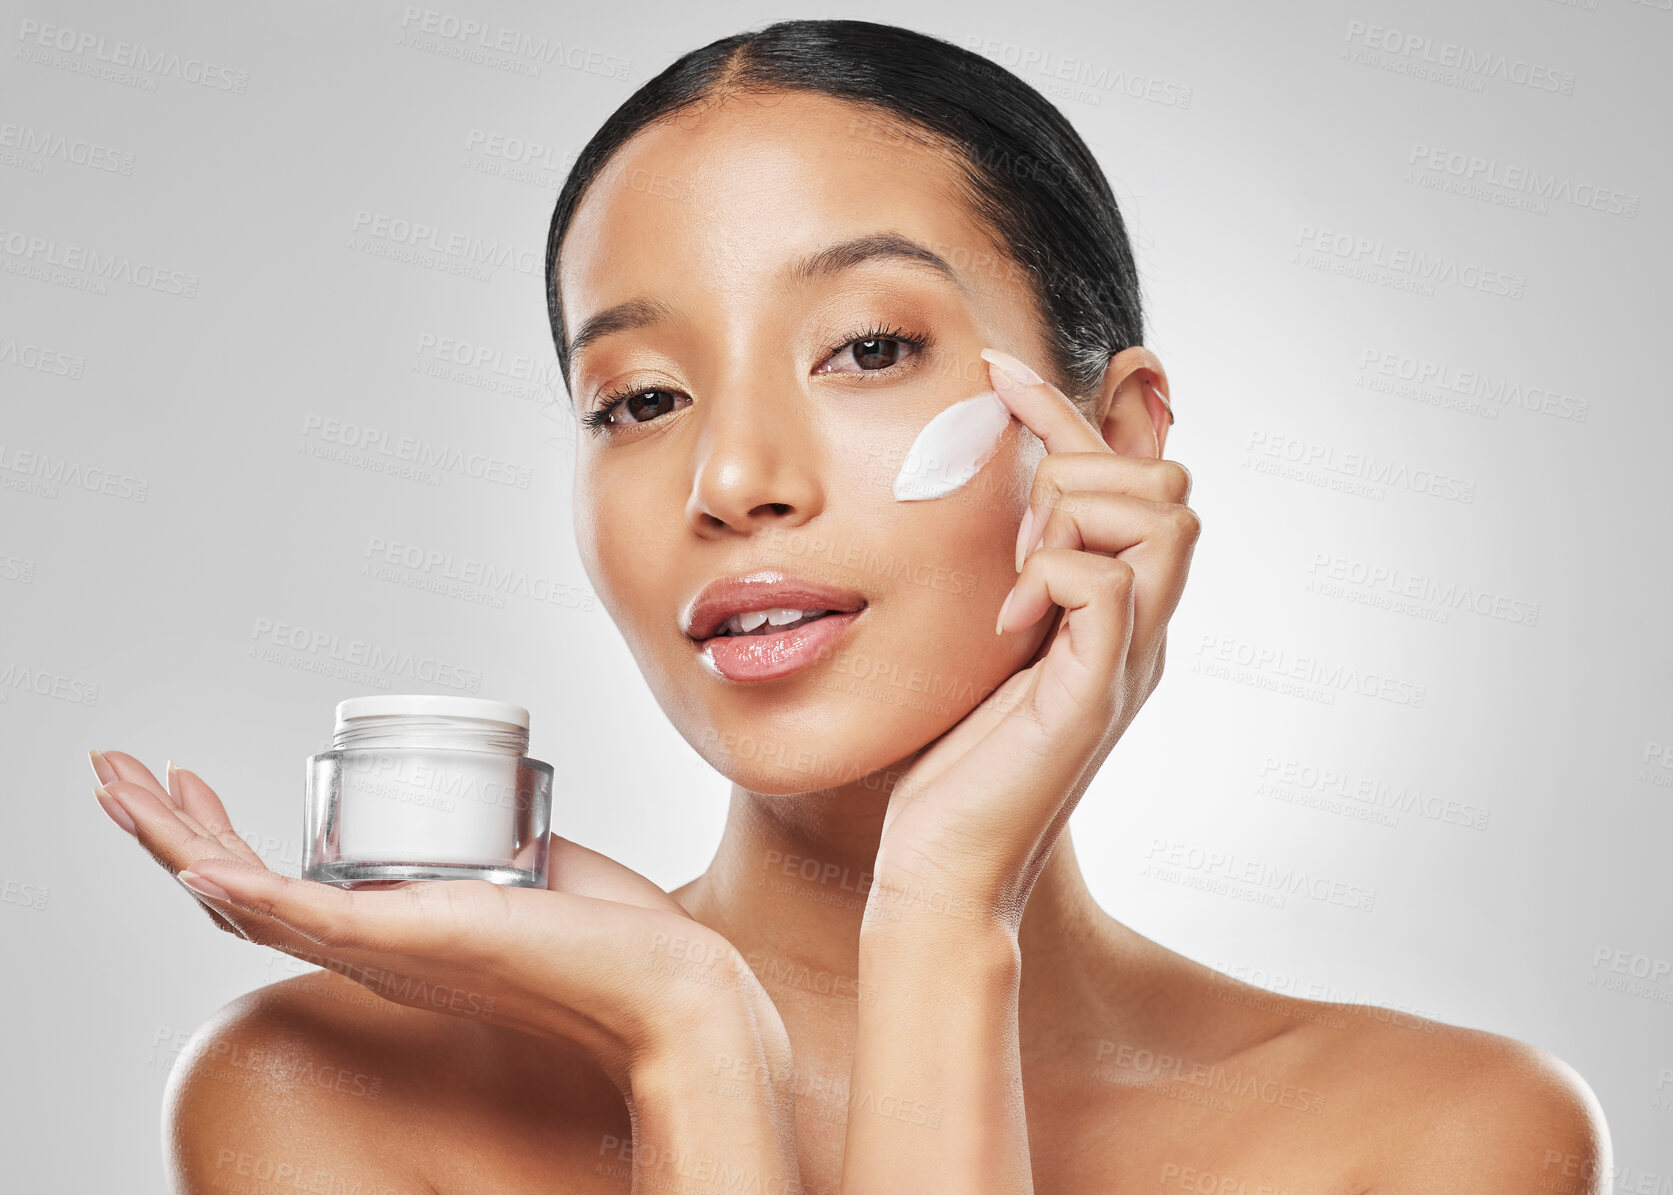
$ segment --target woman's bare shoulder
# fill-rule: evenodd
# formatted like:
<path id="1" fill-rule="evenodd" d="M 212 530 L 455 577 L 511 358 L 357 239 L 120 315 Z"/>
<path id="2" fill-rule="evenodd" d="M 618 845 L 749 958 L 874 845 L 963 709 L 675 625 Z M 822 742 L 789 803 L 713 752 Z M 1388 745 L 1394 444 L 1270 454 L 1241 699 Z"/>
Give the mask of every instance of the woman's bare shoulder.
<path id="1" fill-rule="evenodd" d="M 1361 1170 L 1393 1189 L 1418 1189 L 1438 1193 L 1488 1190 L 1586 1195 L 1605 1190 L 1610 1159 L 1608 1134 L 1600 1103 L 1581 1075 L 1554 1055 L 1508 1036 L 1460 1026 L 1381 1006 L 1312 1000 L 1271 992 L 1206 969 L 1195 978 L 1204 1006 L 1237 1007 L 1264 1021 L 1284 1069 L 1314 1094 L 1320 1121 L 1349 1142 Z"/>
<path id="2" fill-rule="evenodd" d="M 508 1189 L 550 1181 L 560 1171 L 568 1182 L 583 1154 L 596 1156 L 613 1126 L 628 1131 L 618 1092 L 581 1058 L 563 1047 L 491 1024 L 394 1003 L 331 971 L 317 971 L 267 985 L 230 1001 L 193 1034 L 171 1073 L 164 1099 L 165 1153 L 176 1193 L 217 1192 L 296 1182 L 299 1189 L 364 1190 L 386 1195 L 426 1195 L 474 1189 L 490 1178 Z"/>
<path id="3" fill-rule="evenodd" d="M 1333 1043 L 1320 1029 L 1319 1063 L 1330 1082 L 1343 1089 L 1345 1110 L 1384 1115 L 1387 1130 L 1368 1139 L 1381 1170 L 1418 1188 L 1437 1192 L 1489 1190 L 1587 1195 L 1607 1190 L 1610 1150 L 1608 1130 L 1599 1100 L 1579 1073 L 1555 1055 L 1509 1036 L 1422 1018 L 1390 1019 L 1380 1007 L 1341 1004 L 1330 1007 L 1350 1024 Z"/>
<path id="4" fill-rule="evenodd" d="M 371 1131 L 397 1098 L 380 1050 L 381 1017 L 343 990 L 310 974 L 270 984 L 230 1001 L 193 1033 L 171 1072 L 163 1101 L 164 1146 L 172 1188 L 176 1193 L 219 1192 L 269 1184 L 326 1180 L 331 1186 L 419 1193 L 431 1191 L 400 1146 L 403 1126 L 392 1116 L 386 1132 Z"/>

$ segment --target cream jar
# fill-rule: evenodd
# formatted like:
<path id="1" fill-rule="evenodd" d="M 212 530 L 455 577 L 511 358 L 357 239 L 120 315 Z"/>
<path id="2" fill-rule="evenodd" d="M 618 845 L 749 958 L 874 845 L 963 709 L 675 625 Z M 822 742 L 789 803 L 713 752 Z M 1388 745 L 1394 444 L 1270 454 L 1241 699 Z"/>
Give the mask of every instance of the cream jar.
<path id="1" fill-rule="evenodd" d="M 375 695 L 346 699 L 337 705 L 331 747 L 306 760 L 303 877 L 350 888 L 361 884 L 408 880 L 479 879 L 510 886 L 546 888 L 552 766 L 527 756 L 530 720 L 526 708 L 503 702 L 449 695 Z"/>

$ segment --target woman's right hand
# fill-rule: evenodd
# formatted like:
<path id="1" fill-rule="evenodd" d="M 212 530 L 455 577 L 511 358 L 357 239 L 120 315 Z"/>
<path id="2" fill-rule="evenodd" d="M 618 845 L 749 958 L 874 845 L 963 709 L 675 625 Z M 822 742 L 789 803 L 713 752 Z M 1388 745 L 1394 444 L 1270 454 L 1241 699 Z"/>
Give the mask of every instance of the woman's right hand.
<path id="1" fill-rule="evenodd" d="M 659 1074 L 694 1064 L 692 1048 L 716 1053 L 752 1050 L 773 1073 L 786 1069 L 790 1049 L 778 1012 L 741 955 L 723 936 L 699 923 L 654 882 L 607 857 L 555 835 L 550 840 L 548 889 L 518 888 L 471 880 L 424 881 L 354 891 L 274 873 L 233 829 L 222 802 L 202 778 L 177 768 L 166 788 L 134 756 L 112 750 L 91 757 L 110 804 L 105 810 L 202 903 L 221 928 L 352 978 L 385 999 L 573 1042 L 588 1050 L 627 1094 L 638 1066 L 652 1063 Z"/>

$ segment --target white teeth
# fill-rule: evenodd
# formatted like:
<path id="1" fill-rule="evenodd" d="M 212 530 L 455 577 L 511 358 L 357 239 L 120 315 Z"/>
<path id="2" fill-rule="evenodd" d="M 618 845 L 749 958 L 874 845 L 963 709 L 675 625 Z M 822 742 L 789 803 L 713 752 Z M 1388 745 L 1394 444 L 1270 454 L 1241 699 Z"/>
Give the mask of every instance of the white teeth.
<path id="1" fill-rule="evenodd" d="M 742 634 L 753 633 L 766 624 L 776 627 L 784 626 L 812 616 L 828 613 L 822 610 L 807 611 L 785 608 L 745 612 L 731 616 L 719 628 L 719 633 Z"/>

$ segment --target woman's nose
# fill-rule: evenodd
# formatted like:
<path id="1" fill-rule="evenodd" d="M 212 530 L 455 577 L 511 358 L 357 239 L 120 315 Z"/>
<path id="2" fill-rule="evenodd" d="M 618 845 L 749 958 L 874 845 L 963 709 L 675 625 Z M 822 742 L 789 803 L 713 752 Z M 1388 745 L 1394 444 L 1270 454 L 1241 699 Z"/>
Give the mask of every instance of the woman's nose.
<path id="1" fill-rule="evenodd" d="M 691 494 L 687 506 L 687 519 L 701 535 L 728 530 L 747 534 L 768 526 L 799 526 L 815 516 L 821 501 L 822 454 L 804 396 L 788 385 L 774 389 L 737 387 L 704 404 Z"/>

